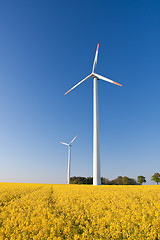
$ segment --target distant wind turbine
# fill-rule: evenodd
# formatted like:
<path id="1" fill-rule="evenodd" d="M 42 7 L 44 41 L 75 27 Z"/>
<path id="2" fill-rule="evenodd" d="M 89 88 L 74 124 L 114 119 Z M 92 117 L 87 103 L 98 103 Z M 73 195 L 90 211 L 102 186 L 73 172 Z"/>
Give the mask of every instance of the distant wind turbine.
<path id="1" fill-rule="evenodd" d="M 68 171 L 67 180 L 67 184 L 70 184 L 70 167 L 71 153 L 71 149 L 72 145 L 71 145 L 76 138 L 78 136 L 76 135 L 69 144 L 62 142 L 59 143 L 66 145 L 67 147 L 68 145 Z"/>
<path id="2" fill-rule="evenodd" d="M 65 95 L 82 83 L 86 80 L 91 77 L 93 77 L 94 82 L 93 93 L 93 185 L 101 185 L 100 163 L 100 158 L 99 139 L 99 126 L 98 107 L 98 93 L 97 88 L 98 88 L 97 84 L 98 84 L 97 80 L 101 79 L 102 80 L 115 84 L 119 86 L 123 86 L 122 85 L 114 81 L 102 76 L 95 73 L 95 66 L 96 68 L 98 53 L 99 45 L 98 43 L 97 47 L 93 65 L 92 72 L 92 73 L 78 83 L 65 93 Z"/>

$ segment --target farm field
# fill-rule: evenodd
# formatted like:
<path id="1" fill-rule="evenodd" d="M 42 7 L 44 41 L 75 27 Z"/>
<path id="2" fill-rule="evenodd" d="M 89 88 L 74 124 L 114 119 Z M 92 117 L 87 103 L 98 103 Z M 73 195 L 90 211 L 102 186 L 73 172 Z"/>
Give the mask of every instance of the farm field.
<path id="1" fill-rule="evenodd" d="M 54 239 L 141 239 L 156 240 L 160 239 L 160 186 L 99 186 L 77 185 L 32 184 L 0 183 L 0 240 L 41 239 L 45 240 Z"/>

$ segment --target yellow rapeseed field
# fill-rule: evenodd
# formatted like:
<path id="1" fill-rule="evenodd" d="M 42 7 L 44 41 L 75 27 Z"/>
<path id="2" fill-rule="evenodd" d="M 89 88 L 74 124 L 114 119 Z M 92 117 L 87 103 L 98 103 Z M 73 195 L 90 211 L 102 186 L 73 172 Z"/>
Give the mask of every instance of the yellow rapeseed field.
<path id="1" fill-rule="evenodd" d="M 0 183 L 0 240 L 10 240 L 31 239 L 35 240 L 40 239 L 44 240 L 55 239 L 116 239 L 126 239 L 141 240 L 145 239 L 152 240 L 156 240 L 160 239 L 160 186 L 102 186 L 68 185 L 33 184 Z"/>

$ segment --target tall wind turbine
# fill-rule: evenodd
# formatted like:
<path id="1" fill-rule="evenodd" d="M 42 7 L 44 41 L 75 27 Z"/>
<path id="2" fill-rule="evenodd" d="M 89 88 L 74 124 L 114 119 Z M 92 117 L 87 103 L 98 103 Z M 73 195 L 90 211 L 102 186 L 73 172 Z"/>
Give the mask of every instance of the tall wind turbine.
<path id="1" fill-rule="evenodd" d="M 76 138 L 78 136 L 76 135 L 69 144 L 62 142 L 59 143 L 69 146 L 68 147 L 68 171 L 67 180 L 67 184 L 70 184 L 70 167 L 71 153 L 71 149 L 72 145 L 71 145 Z"/>
<path id="2" fill-rule="evenodd" d="M 92 72 L 92 73 L 78 83 L 65 93 L 65 95 L 82 83 L 86 80 L 91 77 L 93 77 L 93 118 L 93 185 L 101 185 L 101 181 L 100 164 L 100 158 L 99 139 L 99 126 L 98 107 L 98 90 L 97 92 L 98 84 L 98 80 L 100 80 L 100 79 L 108 82 L 111 83 L 115 84 L 119 86 L 123 86 L 122 85 L 114 81 L 102 76 L 95 73 L 95 66 L 96 68 L 98 53 L 99 45 L 98 43 L 97 47 L 93 65 Z"/>

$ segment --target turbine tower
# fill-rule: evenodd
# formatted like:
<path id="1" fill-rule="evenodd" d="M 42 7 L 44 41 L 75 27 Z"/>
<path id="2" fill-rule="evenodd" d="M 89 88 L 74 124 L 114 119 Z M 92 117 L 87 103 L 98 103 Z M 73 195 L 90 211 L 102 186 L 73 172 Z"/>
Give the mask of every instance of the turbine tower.
<path id="1" fill-rule="evenodd" d="M 100 80 L 100 79 L 108 82 L 111 83 L 115 84 L 119 86 L 123 86 L 122 85 L 114 81 L 102 76 L 95 73 L 95 66 L 96 68 L 98 53 L 99 45 L 98 43 L 97 47 L 93 65 L 92 72 L 92 73 L 78 83 L 65 93 L 65 95 L 82 83 L 86 80 L 91 77 L 93 77 L 93 185 L 101 185 L 101 181 L 100 164 L 100 157 L 99 138 L 99 126 L 98 107 L 98 80 Z"/>
<path id="2" fill-rule="evenodd" d="M 62 142 L 59 143 L 69 146 L 68 147 L 68 171 L 67 180 L 67 184 L 70 184 L 70 167 L 71 153 L 71 149 L 72 145 L 71 145 L 76 138 L 78 136 L 76 135 L 69 144 Z"/>

